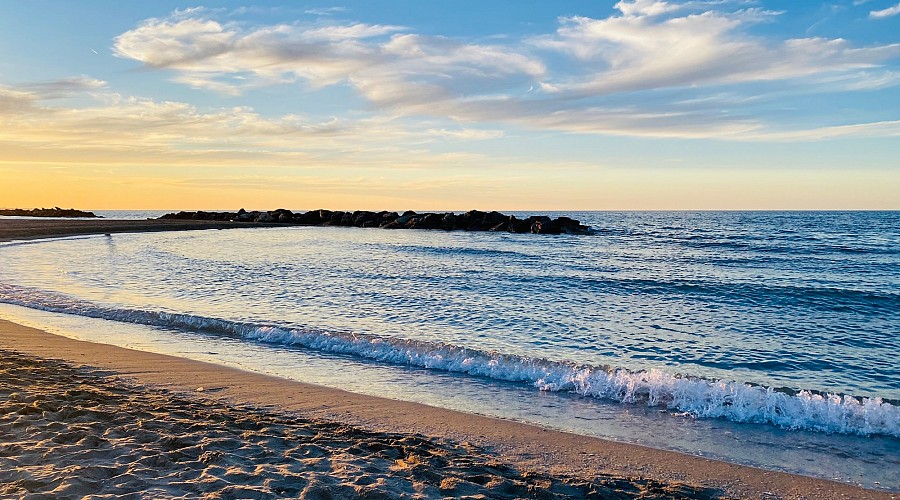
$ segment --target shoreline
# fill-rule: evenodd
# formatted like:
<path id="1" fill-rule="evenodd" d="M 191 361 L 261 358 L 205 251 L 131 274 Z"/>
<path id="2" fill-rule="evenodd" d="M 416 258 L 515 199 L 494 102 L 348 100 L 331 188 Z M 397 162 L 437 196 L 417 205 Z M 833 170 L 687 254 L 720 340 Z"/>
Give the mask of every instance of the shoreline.
<path id="1" fill-rule="evenodd" d="M 352 393 L 185 359 L 74 340 L 0 319 L 0 348 L 44 359 L 59 359 L 78 366 L 91 366 L 146 387 L 171 391 L 192 400 L 206 400 L 258 407 L 295 415 L 318 422 L 340 422 L 372 432 L 437 437 L 441 442 L 472 443 L 499 461 L 526 470 L 562 477 L 612 476 L 627 482 L 642 478 L 669 485 L 684 484 L 722 491 L 726 496 L 744 498 L 900 498 L 899 494 L 865 489 L 847 484 L 749 467 L 629 444 L 555 431 L 521 423 Z M 77 221 L 23 221 L 31 224 L 26 237 L 10 237 L 6 221 L 0 221 L 0 241 L 117 232 L 235 228 L 234 224 L 220 224 L 219 228 L 209 224 L 160 224 L 156 221 L 86 221 L 75 228 L 62 227 Z M 119 222 L 134 222 L 119 227 Z"/>
<path id="2" fill-rule="evenodd" d="M 421 435 L 371 431 L 339 422 L 305 417 L 275 409 L 242 405 L 134 384 L 111 372 L 0 349 L 0 395 L 0 429 L 5 439 L 0 445 L 0 495 L 7 497 L 30 494 L 75 497 L 91 495 L 131 498 L 135 493 L 156 498 L 214 496 L 218 498 L 435 498 L 439 497 L 498 498 L 546 497 L 579 498 L 712 499 L 721 497 L 713 490 L 644 479 L 599 475 L 587 479 L 539 473 L 497 460 L 495 456 L 474 444 Z"/>
<path id="3" fill-rule="evenodd" d="M 75 366 L 90 367 L 142 387 L 164 390 L 184 398 L 260 408 L 295 415 L 312 421 L 340 423 L 380 434 L 420 435 L 456 443 L 470 443 L 487 451 L 497 461 L 525 470 L 560 477 L 588 478 L 599 475 L 615 477 L 627 481 L 639 479 L 672 485 L 683 485 L 722 491 L 726 497 L 747 498 L 816 498 L 868 498 L 896 499 L 898 495 L 820 479 L 760 469 L 629 444 L 545 429 L 527 424 L 432 407 L 426 405 L 367 396 L 192 360 L 70 339 L 0 319 L 0 350 L 13 351 L 45 360 L 60 360 Z"/>

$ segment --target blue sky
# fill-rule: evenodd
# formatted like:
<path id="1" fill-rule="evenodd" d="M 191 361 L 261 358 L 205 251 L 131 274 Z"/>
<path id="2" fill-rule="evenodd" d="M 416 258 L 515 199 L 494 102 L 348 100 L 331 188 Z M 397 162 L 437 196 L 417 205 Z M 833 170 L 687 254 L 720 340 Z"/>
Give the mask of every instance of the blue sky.
<path id="1" fill-rule="evenodd" d="M 0 171 L 7 180 L 0 205 L 76 204 L 86 208 L 310 208 L 533 209 L 803 209 L 900 208 L 900 4 L 899 0 L 785 1 L 739 0 L 625 0 L 621 1 L 285 2 L 240 3 L 0 1 Z"/>

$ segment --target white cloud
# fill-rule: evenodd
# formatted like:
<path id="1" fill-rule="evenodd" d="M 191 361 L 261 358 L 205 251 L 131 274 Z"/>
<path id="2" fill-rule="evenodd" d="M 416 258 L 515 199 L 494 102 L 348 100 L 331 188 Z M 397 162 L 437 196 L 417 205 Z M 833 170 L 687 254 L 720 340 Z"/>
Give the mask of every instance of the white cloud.
<path id="1" fill-rule="evenodd" d="M 590 68 L 586 75 L 570 75 L 566 81 L 553 84 L 553 90 L 595 95 L 602 95 L 648 89 L 728 84 L 762 81 L 789 80 L 813 75 L 875 67 L 881 62 L 900 55 L 900 44 L 858 49 L 851 46 L 846 40 L 816 38 L 790 39 L 774 43 L 744 35 L 738 29 L 750 19 L 747 11 L 734 16 L 710 12 L 658 21 L 643 17 L 616 17 L 600 20 L 579 17 L 562 19 L 562 25 L 555 36 L 536 39 L 535 44 L 572 56 Z"/>
<path id="2" fill-rule="evenodd" d="M 655 16 L 676 10 L 679 6 L 670 4 L 668 2 L 657 0 L 622 0 L 615 5 L 615 8 L 622 12 L 626 16 Z"/>
<path id="3" fill-rule="evenodd" d="M 175 22 L 155 19 L 151 19 L 139 27 L 116 38 L 114 49 L 116 55 L 138 60 L 147 65 L 157 67 L 171 67 L 190 70 L 195 62 L 209 59 L 228 52 L 233 49 L 234 33 L 228 31 L 218 22 L 202 19 L 183 19 Z"/>
<path id="4" fill-rule="evenodd" d="M 886 8 L 881 10 L 873 11 L 869 14 L 871 18 L 884 18 L 889 17 L 900 14 L 900 2 L 898 4 L 892 7 Z"/>
<path id="5" fill-rule="evenodd" d="M 810 93 L 884 88 L 898 83 L 894 73 L 883 68 L 887 62 L 900 57 L 900 44 L 857 47 L 845 39 L 807 38 L 774 39 L 751 35 L 748 27 L 777 18 L 779 13 L 752 8 L 747 0 L 668 1 L 656 0 L 622 0 L 614 6 L 622 14 L 600 19 L 584 17 L 563 17 L 556 32 L 524 40 L 494 39 L 490 44 L 419 34 L 400 26 L 357 23 L 295 24 L 250 27 L 217 22 L 204 11 L 180 11 L 166 19 L 151 19 L 115 39 L 114 54 L 139 61 L 150 68 L 165 68 L 176 72 L 175 80 L 191 86 L 236 95 L 262 85 L 297 84 L 313 89 L 347 84 L 378 109 L 401 115 L 434 116 L 465 122 L 506 122 L 524 126 L 590 133 L 693 137 L 739 137 L 771 126 L 739 104 L 718 110 L 686 110 L 683 104 L 744 85 L 762 82 L 790 87 L 795 94 L 805 88 Z"/>

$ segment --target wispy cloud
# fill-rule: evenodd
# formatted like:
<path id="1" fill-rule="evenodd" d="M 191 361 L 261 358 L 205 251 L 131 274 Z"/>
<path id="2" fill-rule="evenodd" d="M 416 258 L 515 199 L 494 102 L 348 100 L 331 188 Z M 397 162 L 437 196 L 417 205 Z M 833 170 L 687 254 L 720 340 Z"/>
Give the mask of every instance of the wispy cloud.
<path id="1" fill-rule="evenodd" d="M 404 26 L 325 22 L 253 26 L 218 21 L 212 13 L 202 10 L 178 11 L 169 17 L 150 19 L 115 39 L 114 53 L 149 67 L 174 71 L 176 81 L 195 87 L 236 95 L 260 86 L 290 84 L 313 90 L 336 85 L 350 86 L 374 108 L 395 115 L 436 117 L 463 123 L 510 123 L 522 127 L 605 134 L 666 137 L 733 138 L 764 137 L 763 131 L 785 128 L 741 102 L 778 98 L 779 86 L 797 93 L 864 91 L 900 84 L 886 64 L 900 57 L 900 43 L 858 47 L 844 39 L 810 38 L 779 39 L 750 34 L 754 25 L 776 21 L 781 13 L 758 9 L 748 0 L 669 1 L 655 0 L 622 0 L 615 5 L 616 12 L 605 18 L 563 17 L 554 32 L 524 39 L 494 38 L 488 43 L 419 34 Z M 736 97 L 718 109 L 687 106 L 683 103 L 727 93 Z M 762 96 L 749 86 L 764 82 L 769 89 Z"/>
<path id="2" fill-rule="evenodd" d="M 312 15 L 323 16 L 328 16 L 340 13 L 348 12 L 348 8 L 336 6 L 335 7 L 321 8 L 314 8 L 305 10 L 304 13 Z"/>
<path id="3" fill-rule="evenodd" d="M 778 132 L 765 132 L 747 138 L 751 140 L 762 140 L 780 142 L 791 142 L 799 140 L 806 141 L 853 137 L 900 137 L 900 120 L 892 121 L 825 127 Z"/>
<path id="4" fill-rule="evenodd" d="M 247 107 L 201 109 L 188 103 L 123 96 L 105 89 L 104 83 L 84 76 L 52 82 L 29 83 L 13 87 L 0 85 L 0 147 L 5 153 L 3 162 L 26 161 L 30 162 L 103 163 L 190 165 L 279 166 L 301 169 L 353 165 L 358 169 L 439 169 L 443 166 L 480 163 L 482 159 L 476 155 L 430 151 L 428 145 L 439 140 L 445 146 L 457 141 L 489 140 L 504 136 L 502 131 L 461 127 L 446 123 L 441 127 L 422 127 L 391 118 L 373 116 L 350 119 L 335 118 L 315 119 L 293 114 L 267 118 Z M 79 97 L 78 101 L 67 106 L 58 100 L 64 90 L 66 97 Z"/>
<path id="5" fill-rule="evenodd" d="M 883 9 L 870 12 L 869 16 L 876 19 L 890 17 L 900 14 L 900 2 L 897 5 Z"/>
<path id="6" fill-rule="evenodd" d="M 97 91 L 103 89 L 107 86 L 107 82 L 90 77 L 86 75 L 80 75 L 72 77 L 55 80 L 36 82 L 27 84 L 20 86 L 21 89 L 31 93 L 35 98 L 42 99 L 53 99 L 67 97 L 89 91 Z"/>

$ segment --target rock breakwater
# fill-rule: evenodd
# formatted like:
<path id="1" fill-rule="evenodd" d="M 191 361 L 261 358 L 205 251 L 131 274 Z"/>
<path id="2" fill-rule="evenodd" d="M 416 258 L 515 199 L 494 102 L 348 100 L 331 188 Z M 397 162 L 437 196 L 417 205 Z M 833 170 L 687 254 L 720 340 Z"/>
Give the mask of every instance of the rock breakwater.
<path id="1" fill-rule="evenodd" d="M 460 214 L 450 212 L 442 213 L 420 213 L 408 211 L 402 213 L 385 211 L 334 211 L 322 209 L 301 213 L 295 213 L 286 209 L 279 209 L 272 211 L 247 211 L 242 209 L 237 212 L 207 212 L 203 211 L 189 212 L 185 211 L 163 215 L 159 219 L 170 220 L 202 220 L 290 224 L 294 225 L 317 226 L 371 227 L 389 229 L 424 229 L 478 231 L 495 231 L 517 233 L 550 234 L 591 234 L 593 230 L 579 221 L 565 216 L 554 218 L 545 215 L 533 216 L 521 219 L 495 211 L 487 212 L 473 210 Z"/>
<path id="2" fill-rule="evenodd" d="M 53 208 L 17 209 L 6 209 L 0 210 L 0 216 L 17 216 L 40 217 L 75 218 L 101 218 L 92 212 L 76 210 L 77 209 L 65 209 L 58 207 Z"/>

